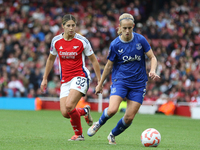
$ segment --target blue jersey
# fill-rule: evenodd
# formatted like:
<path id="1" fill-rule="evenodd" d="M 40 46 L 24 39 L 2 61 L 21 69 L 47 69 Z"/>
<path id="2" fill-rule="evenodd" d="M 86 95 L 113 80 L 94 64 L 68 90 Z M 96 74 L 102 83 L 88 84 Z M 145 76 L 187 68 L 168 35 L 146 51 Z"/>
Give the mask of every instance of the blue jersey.
<path id="1" fill-rule="evenodd" d="M 135 88 L 144 86 L 148 80 L 146 71 L 145 58 L 145 53 L 149 51 L 151 48 L 145 37 L 139 34 L 133 32 L 133 36 L 131 40 L 127 42 L 123 41 L 119 36 L 111 42 L 111 44 L 109 50 L 109 54 L 107 58 L 108 59 L 113 62 L 114 62 L 112 73 L 112 82 L 114 82 L 118 81 L 118 82 L 122 81 L 124 84 L 132 86 L 134 85 Z"/>

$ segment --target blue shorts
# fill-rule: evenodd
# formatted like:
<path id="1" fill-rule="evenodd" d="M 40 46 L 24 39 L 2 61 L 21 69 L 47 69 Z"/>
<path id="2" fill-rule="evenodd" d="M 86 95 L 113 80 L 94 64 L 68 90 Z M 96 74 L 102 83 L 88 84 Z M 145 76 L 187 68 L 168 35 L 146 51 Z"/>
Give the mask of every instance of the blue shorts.
<path id="1" fill-rule="evenodd" d="M 135 88 L 132 86 L 133 87 L 128 86 L 121 82 L 115 82 L 111 85 L 111 89 L 110 96 L 117 95 L 123 98 L 124 99 L 125 97 L 130 100 L 133 101 L 137 102 L 141 104 L 142 104 L 146 91 L 146 84 L 143 84 L 145 85 L 139 88 Z"/>

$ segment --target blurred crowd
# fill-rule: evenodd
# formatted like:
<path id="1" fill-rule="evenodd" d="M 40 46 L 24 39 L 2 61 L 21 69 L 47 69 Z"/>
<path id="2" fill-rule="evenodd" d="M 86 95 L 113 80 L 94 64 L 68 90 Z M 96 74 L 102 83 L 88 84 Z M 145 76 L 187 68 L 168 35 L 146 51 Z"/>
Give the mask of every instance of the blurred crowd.
<path id="1" fill-rule="evenodd" d="M 135 19 L 135 26 L 134 31 L 145 36 L 149 42 L 158 60 L 158 64 L 157 73 L 161 78 L 155 81 L 149 80 L 147 86 L 147 92 L 144 101 L 156 101 L 162 94 L 166 94 L 175 102 L 194 102 L 200 100 L 200 0 L 105 0 L 69 0 L 65 1 L 57 0 L 0 0 L 0 96 L 11 97 L 59 97 L 60 87 L 59 66 L 59 60 L 56 59 L 54 66 L 48 78 L 49 82 L 48 87 L 45 93 L 41 93 L 40 86 L 50 48 L 51 40 L 53 37 L 63 32 L 61 26 L 62 18 L 65 14 L 70 13 L 74 15 L 78 20 L 76 32 L 81 34 L 89 39 L 103 71 L 105 65 L 107 61 L 107 56 L 110 42 L 117 36 L 118 19 L 121 14 L 125 12 L 132 14 Z M 97 97 L 94 93 L 96 83 L 96 78 L 92 67 L 90 61 L 86 58 L 86 64 L 91 73 L 92 81 L 86 97 L 96 99 Z M 110 75 L 104 85 L 103 98 L 105 99 L 109 97 L 111 81 Z M 146 63 L 147 73 L 150 68 L 150 62 L 147 57 Z"/>

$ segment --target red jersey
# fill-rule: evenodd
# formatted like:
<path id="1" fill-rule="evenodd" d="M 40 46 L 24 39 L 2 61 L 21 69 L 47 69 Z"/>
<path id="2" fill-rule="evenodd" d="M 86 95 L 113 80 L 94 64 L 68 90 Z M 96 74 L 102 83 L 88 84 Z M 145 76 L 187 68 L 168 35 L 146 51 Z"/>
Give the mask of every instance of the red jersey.
<path id="1" fill-rule="evenodd" d="M 68 82 L 73 78 L 78 76 L 85 77 L 90 79 L 90 74 L 89 70 L 85 67 L 85 56 L 89 56 L 93 54 L 94 53 L 91 47 L 90 43 L 86 38 L 81 35 L 76 33 L 74 37 L 71 41 L 66 41 L 63 37 L 63 33 L 56 36 L 52 39 L 51 44 L 50 53 L 53 55 L 58 55 L 59 57 L 59 67 L 61 84 L 64 83 Z"/>

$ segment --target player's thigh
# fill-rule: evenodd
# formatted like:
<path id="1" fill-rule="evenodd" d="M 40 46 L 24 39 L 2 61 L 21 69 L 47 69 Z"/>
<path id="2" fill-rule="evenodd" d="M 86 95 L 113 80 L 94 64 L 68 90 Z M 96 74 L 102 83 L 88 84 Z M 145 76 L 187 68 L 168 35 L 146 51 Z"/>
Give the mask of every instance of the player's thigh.
<path id="1" fill-rule="evenodd" d="M 69 112 L 73 110 L 76 106 L 79 101 L 83 95 L 83 93 L 81 93 L 81 92 L 74 89 L 71 89 L 68 96 L 66 100 L 66 108 Z"/>
<path id="2" fill-rule="evenodd" d="M 135 115 L 138 111 L 143 101 L 144 95 L 146 91 L 146 89 L 144 86 L 143 88 L 135 89 L 130 89 L 129 93 L 127 95 L 127 108 L 125 114 L 125 118 L 130 120 L 134 118 Z"/>
<path id="3" fill-rule="evenodd" d="M 110 112 L 112 114 L 117 112 L 120 104 L 124 98 L 125 98 L 128 91 L 127 87 L 125 86 L 123 82 L 114 82 L 111 86 L 111 90 L 109 103 L 108 114 L 108 116 Z"/>
<path id="4" fill-rule="evenodd" d="M 74 77 L 71 81 L 70 87 L 70 91 L 66 101 L 66 105 L 67 109 L 73 110 L 76 106 L 78 102 L 81 98 L 81 97 L 85 95 L 89 87 L 89 82 L 90 82 L 88 78 L 82 77 Z"/>
<path id="5" fill-rule="evenodd" d="M 71 81 L 70 82 L 64 83 L 61 85 L 60 90 L 60 110 L 63 116 L 67 118 L 69 117 L 68 114 L 66 107 L 66 101 L 69 94 Z"/>
<path id="6" fill-rule="evenodd" d="M 127 100 L 127 106 L 124 117 L 124 120 L 126 124 L 130 124 L 134 118 L 139 109 L 141 105 L 140 103 L 133 101 Z"/>
<path id="7" fill-rule="evenodd" d="M 138 111 L 141 105 L 140 103 L 134 101 L 128 100 L 127 101 L 127 106 L 126 110 L 125 115 L 130 117 L 134 117 L 135 115 Z"/>
<path id="8" fill-rule="evenodd" d="M 69 117 L 66 107 L 66 101 L 67 97 L 64 97 L 60 99 L 60 110 L 63 116 L 67 118 L 69 118 Z"/>
<path id="9" fill-rule="evenodd" d="M 108 115 L 111 114 L 113 115 L 114 114 L 118 111 L 119 106 L 123 99 L 121 96 L 115 95 L 111 95 L 113 96 L 110 96 L 109 104 L 108 113 L 107 111 Z"/>
<path id="10" fill-rule="evenodd" d="M 133 101 L 127 100 L 127 106 L 124 116 L 124 122 L 127 124 L 131 124 L 131 123 L 133 120 L 141 105 L 140 103 Z"/>
<path id="11" fill-rule="evenodd" d="M 67 118 L 69 118 L 69 117 L 68 113 L 72 111 L 76 106 L 78 102 L 81 98 L 83 94 L 80 92 L 76 90 L 72 89 L 71 89 L 68 96 L 64 97 L 63 96 L 60 100 L 60 110 L 63 116 Z"/>

